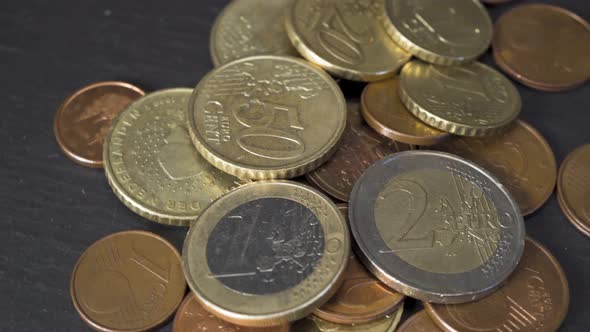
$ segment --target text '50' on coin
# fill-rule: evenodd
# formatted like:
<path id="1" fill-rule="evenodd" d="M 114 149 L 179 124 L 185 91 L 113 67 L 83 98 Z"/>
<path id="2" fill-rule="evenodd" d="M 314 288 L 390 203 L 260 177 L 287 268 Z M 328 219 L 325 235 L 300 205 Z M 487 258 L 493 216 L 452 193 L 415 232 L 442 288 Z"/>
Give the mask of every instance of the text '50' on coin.
<path id="1" fill-rule="evenodd" d="M 548 250 L 534 240 L 527 238 L 522 259 L 516 270 L 509 278 L 504 286 L 489 296 L 474 302 L 455 305 L 444 305 L 426 304 L 428 312 L 436 323 L 446 331 L 455 332 L 506 332 L 510 331 L 531 332 L 550 332 L 557 331 L 568 311 L 570 295 L 566 276 L 559 263 Z"/>
<path id="2" fill-rule="evenodd" d="M 456 65 L 472 61 L 485 52 L 489 46 L 492 38 L 492 22 L 486 10 L 478 0 L 384 0 L 386 4 L 386 16 L 383 23 L 394 41 L 417 57 L 427 62 L 444 65 Z"/>
<path id="3" fill-rule="evenodd" d="M 293 324 L 292 332 L 323 332 L 327 331 L 334 332 L 394 332 L 396 329 L 401 319 L 403 312 L 403 302 L 393 313 L 383 316 L 379 319 L 367 323 L 355 324 L 341 324 L 333 323 L 313 315 L 308 317 Z"/>
<path id="4" fill-rule="evenodd" d="M 189 103 L 189 120 L 191 136 L 196 147 L 209 162 L 226 172 L 246 179 L 263 179 L 292 178 L 307 173 L 327 160 L 333 153 L 346 124 L 346 103 L 339 87 L 328 74 L 304 61 L 292 57 L 257 56 L 232 62 L 209 73 L 197 86 Z"/>
<path id="5" fill-rule="evenodd" d="M 578 230 L 590 237 L 590 206 L 589 202 L 590 194 L 590 143 L 577 149 L 568 156 L 562 164 L 559 171 L 558 180 L 558 201 L 562 209 L 566 216 Z"/>
<path id="6" fill-rule="evenodd" d="M 182 271 L 180 255 L 172 245 L 162 238 L 154 234 L 141 231 L 125 231 L 108 236 L 96 242 L 85 251 L 78 261 L 72 273 L 70 292 L 75 308 L 86 322 L 94 329 L 107 332 L 116 332 L 121 331 L 136 332 L 150 330 L 162 324 L 175 312 L 185 293 L 186 285 Z"/>
<path id="7" fill-rule="evenodd" d="M 295 0 L 287 16 L 286 23 L 288 35 L 295 46 L 304 57 L 310 61 L 319 65 L 336 76 L 359 81 L 373 81 L 393 76 L 406 61 L 412 56 L 393 42 L 380 22 L 380 17 L 384 15 L 384 9 L 382 0 Z"/>
<path id="8" fill-rule="evenodd" d="M 403 66 L 400 83 L 400 94 L 402 101 L 409 111 L 427 124 L 444 131 L 463 136 L 482 136 L 495 134 L 505 130 L 510 123 L 516 119 L 521 110 L 521 98 L 519 93 L 511 82 L 499 72 L 481 63 L 473 63 L 466 65 L 453 67 L 432 65 L 419 61 L 413 61 Z"/>
<path id="9" fill-rule="evenodd" d="M 359 259 L 382 281 L 403 294 L 429 302 L 442 303 L 460 303 L 474 300 L 489 294 L 501 285 L 516 267 L 523 251 L 525 231 L 522 217 L 519 208 L 506 189 L 486 171 L 472 163 L 450 154 L 427 151 L 410 151 L 392 155 L 376 163 L 368 169 L 358 181 L 352 193 L 349 209 L 351 229 L 357 244 Z"/>
<path id="10" fill-rule="evenodd" d="M 150 220 L 164 224 L 188 226 L 200 213 L 211 202 L 238 184 L 238 179 L 215 168 L 202 158 L 192 144 L 187 129 L 186 110 L 192 89 L 179 88 L 158 91 L 147 95 L 129 106 L 115 121 L 105 141 L 104 152 L 105 172 L 112 189 L 125 205 L 138 214 Z"/>
<path id="11" fill-rule="evenodd" d="M 183 254 L 185 273 L 189 285 L 202 304 L 211 312 L 232 323 L 248 326 L 269 326 L 282 324 L 305 317 L 329 299 L 340 286 L 350 253 L 350 243 L 346 222 L 337 208 L 328 198 L 309 187 L 288 180 L 247 184 L 229 193 L 212 204 L 200 217 L 190 230 L 184 244 Z"/>
<path id="12" fill-rule="evenodd" d="M 290 55 L 295 56 L 299 54 L 290 42 L 285 29 L 284 18 L 286 10 L 293 0 L 241 0 L 230 2 L 217 18 L 211 32 L 210 43 L 210 50 L 213 62 L 216 67 L 241 58 L 258 55 Z"/>

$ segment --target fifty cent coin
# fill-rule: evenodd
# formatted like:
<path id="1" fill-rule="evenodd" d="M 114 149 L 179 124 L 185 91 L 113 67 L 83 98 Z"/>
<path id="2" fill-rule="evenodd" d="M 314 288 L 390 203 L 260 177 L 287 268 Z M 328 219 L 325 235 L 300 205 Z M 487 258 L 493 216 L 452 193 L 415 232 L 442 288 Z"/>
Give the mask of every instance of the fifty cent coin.
<path id="1" fill-rule="evenodd" d="M 305 317 L 327 301 L 337 290 L 341 283 L 350 253 L 350 243 L 348 229 L 344 218 L 337 208 L 329 199 L 312 188 L 291 181 L 254 182 L 241 187 L 220 198 L 204 211 L 190 230 L 184 243 L 183 256 L 185 273 L 189 286 L 206 309 L 227 321 L 240 325 L 261 327 L 279 325 Z"/>
<path id="2" fill-rule="evenodd" d="M 557 189 L 559 203 L 562 209 L 572 224 L 586 235 L 590 237 L 590 143 L 577 149 L 568 156 L 562 164 L 559 171 Z"/>
<path id="3" fill-rule="evenodd" d="M 523 220 L 518 206 L 504 186 L 482 168 L 451 154 L 428 151 L 409 151 L 392 155 L 372 165 L 358 181 L 352 193 L 349 208 L 350 225 L 357 245 L 357 254 L 366 267 L 384 283 L 404 294 L 425 301 L 439 303 L 461 303 L 475 300 L 491 293 L 503 283 L 516 267 L 523 253 L 525 232 Z"/>
<path id="4" fill-rule="evenodd" d="M 107 332 L 112 331 L 138 332 L 150 330 L 162 324 L 175 312 L 185 293 L 186 285 L 182 271 L 180 255 L 170 243 L 155 234 L 141 231 L 125 231 L 108 236 L 96 242 L 87 249 L 79 259 L 72 273 L 70 291 L 74 306 L 84 320 L 94 329 Z"/>
<path id="5" fill-rule="evenodd" d="M 436 325 L 424 310 L 423 310 L 410 317 L 399 327 L 398 332 L 443 332 Z"/>
<path id="6" fill-rule="evenodd" d="M 327 321 L 315 316 L 310 316 L 293 324 L 291 331 L 296 332 L 324 332 L 328 331 L 333 332 L 394 332 L 399 324 L 403 311 L 403 304 L 391 314 L 372 322 L 361 324 L 356 324 L 352 325 L 348 324 L 338 324 Z"/>

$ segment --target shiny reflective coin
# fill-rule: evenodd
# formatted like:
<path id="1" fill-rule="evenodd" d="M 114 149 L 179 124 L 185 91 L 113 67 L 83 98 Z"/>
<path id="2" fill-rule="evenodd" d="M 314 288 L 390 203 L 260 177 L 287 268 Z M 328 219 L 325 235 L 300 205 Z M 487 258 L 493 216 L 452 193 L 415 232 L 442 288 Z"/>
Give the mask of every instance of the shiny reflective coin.
<path id="1" fill-rule="evenodd" d="M 194 294 L 189 293 L 179 308 L 176 314 L 173 327 L 173 332 L 192 332 L 196 331 L 217 332 L 289 332 L 289 325 L 285 325 L 274 327 L 266 327 L 260 328 L 239 326 L 226 322 L 206 311 L 199 302 Z"/>
<path id="2" fill-rule="evenodd" d="M 239 184 L 238 179 L 216 169 L 200 156 L 191 143 L 186 122 L 186 108 L 192 89 L 178 88 L 154 92 L 133 103 L 115 119 L 111 130 L 106 138 L 104 150 L 105 170 L 110 185 L 115 193 L 127 207 L 145 218 L 163 224 L 188 226 L 211 202 Z"/>
<path id="3" fill-rule="evenodd" d="M 352 80 L 363 81 L 373 81 L 393 76 L 412 55 L 402 49 L 393 42 L 380 22 L 380 17 L 384 16 L 383 0 L 295 0 L 287 16 L 286 24 L 289 37 L 293 44 L 306 59 L 319 65 L 327 71 L 337 76 Z"/>
<path id="4" fill-rule="evenodd" d="M 566 316 L 569 305 L 569 288 L 565 274 L 558 262 L 547 249 L 535 241 L 527 238 L 524 253 L 520 264 L 503 287 L 491 295 L 475 302 L 457 305 L 442 305 L 426 304 L 427 310 L 435 322 L 446 331 L 453 332 L 490 332 L 494 331 L 547 332 L 557 331 Z"/>
<path id="5" fill-rule="evenodd" d="M 70 290 L 73 303 L 83 320 L 96 330 L 108 332 L 113 331 L 137 332 L 150 330 L 162 324 L 175 312 L 185 293 L 186 285 L 182 271 L 180 255 L 170 243 L 155 234 L 141 231 L 125 231 L 108 236 L 96 242 L 87 249 L 79 259 L 72 273 Z"/>
<path id="6" fill-rule="evenodd" d="M 328 300 L 338 290 L 350 255 L 350 243 L 346 222 L 337 208 L 328 198 L 309 187 L 291 181 L 274 181 L 270 182 L 257 182 L 240 187 L 219 199 L 203 212 L 186 237 L 183 253 L 185 273 L 189 286 L 206 309 L 227 321 L 244 326 L 266 326 L 279 325 L 305 317 Z"/>
<path id="7" fill-rule="evenodd" d="M 590 194 L 590 143 L 577 149 L 568 156 L 562 164 L 559 171 L 557 189 L 559 202 L 562 209 L 570 221 L 575 226 L 586 235 L 590 237 L 590 206 L 589 202 Z"/>
<path id="8" fill-rule="evenodd" d="M 142 90 L 130 84 L 122 82 L 99 82 L 85 87 L 76 92 L 65 100 L 56 114 L 54 122 L 54 132 L 58 143 L 63 152 L 73 161 L 83 166 L 97 168 L 103 167 L 103 141 L 111 125 L 113 118 L 135 100 L 144 95 Z"/>
<path id="9" fill-rule="evenodd" d="M 350 226 L 358 247 L 357 254 L 366 267 L 384 283 L 404 294 L 425 301 L 439 303 L 460 303 L 474 300 L 489 294 L 501 285 L 516 267 L 523 251 L 525 231 L 522 217 L 519 208 L 505 187 L 483 169 L 472 163 L 450 154 L 430 151 L 411 151 L 394 154 L 376 163 L 368 169 L 358 181 L 352 193 L 349 207 Z"/>
<path id="10" fill-rule="evenodd" d="M 385 0 L 386 6 L 386 17 L 382 21 L 390 35 L 396 43 L 419 58 L 427 62 L 445 65 L 454 65 L 469 62 L 477 58 L 486 51 L 490 44 L 493 30 L 491 20 L 487 12 L 479 0 L 446 0 L 442 2 L 438 0 Z"/>
<path id="11" fill-rule="evenodd" d="M 531 214 L 543 205 L 554 191 L 557 174 L 557 168 L 555 158 L 551 148 L 541 134 L 528 124 L 521 120 L 517 120 L 505 133 L 497 136 L 482 138 L 469 138 L 455 137 L 443 144 L 433 147 L 433 149 L 455 154 L 472 161 L 483 167 L 497 177 L 500 182 L 506 186 L 519 205 L 523 215 Z"/>
<path id="12" fill-rule="evenodd" d="M 562 8 L 545 4 L 529 4 L 516 7 L 502 15 L 495 24 L 493 44 L 493 50 L 495 61 L 505 72 L 516 80 L 532 88 L 548 91 L 560 91 L 570 89 L 582 84 L 590 78 L 590 24 L 575 14 Z"/>
<path id="13" fill-rule="evenodd" d="M 480 136 L 496 134 L 502 131 L 517 117 L 521 110 L 521 99 L 519 93 L 511 82 L 501 74 L 493 69 L 481 63 L 474 63 L 463 66 L 454 67 L 430 65 L 419 61 L 412 61 L 403 67 L 400 82 L 400 94 L 402 101 L 409 111 L 426 123 L 438 129 L 462 136 Z"/>
<path id="14" fill-rule="evenodd" d="M 324 332 L 328 331 L 333 332 L 394 332 L 399 324 L 403 311 L 403 305 L 401 305 L 395 312 L 380 319 L 369 323 L 352 325 L 331 323 L 316 316 L 310 316 L 296 323 L 292 326 L 291 331 L 296 332 Z"/>
<path id="15" fill-rule="evenodd" d="M 210 50 L 213 62 L 216 67 L 241 58 L 258 55 L 299 55 L 292 45 L 285 30 L 284 15 L 286 8 L 290 6 L 293 0 L 241 0 L 230 2 L 217 18 L 212 30 L 210 40 Z"/>
<path id="16" fill-rule="evenodd" d="M 336 151 L 332 158 L 315 170 L 307 174 L 306 178 L 317 187 L 328 193 L 330 195 L 342 201 L 348 201 L 350 193 L 355 183 L 365 170 L 373 163 L 392 153 L 412 149 L 409 145 L 395 142 L 378 134 L 368 126 L 364 122 L 361 116 L 358 103 L 348 103 L 348 119 L 346 128 Z"/>
<path id="17" fill-rule="evenodd" d="M 295 58 L 270 56 L 258 56 L 232 62 L 211 72 L 199 83 L 189 103 L 189 120 L 191 136 L 196 147 L 209 162 L 228 173 L 247 179 L 292 178 L 306 173 L 319 166 L 332 155 L 346 125 L 346 103 L 339 87 L 329 75 L 306 62 Z"/>
<path id="18" fill-rule="evenodd" d="M 424 310 L 415 314 L 406 320 L 400 327 L 397 331 L 400 332 L 443 332 L 436 325 Z"/>
<path id="19" fill-rule="evenodd" d="M 449 133 L 438 130 L 425 124 L 410 113 L 402 103 L 399 94 L 399 78 L 392 79 L 368 84 L 363 91 L 362 96 L 362 114 L 367 123 L 375 130 L 381 134 L 394 140 L 405 143 L 419 145 L 423 146 L 437 144 L 451 136 Z"/>

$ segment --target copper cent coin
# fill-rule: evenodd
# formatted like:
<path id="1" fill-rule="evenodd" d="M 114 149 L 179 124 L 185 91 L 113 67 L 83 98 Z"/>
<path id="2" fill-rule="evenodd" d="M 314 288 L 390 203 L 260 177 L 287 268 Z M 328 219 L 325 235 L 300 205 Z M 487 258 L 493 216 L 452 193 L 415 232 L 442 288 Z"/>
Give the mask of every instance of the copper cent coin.
<path id="1" fill-rule="evenodd" d="M 72 273 L 70 289 L 73 304 L 85 322 L 95 329 L 101 331 L 146 331 L 161 325 L 175 312 L 185 293 L 186 285 L 183 274 L 179 252 L 168 242 L 155 234 L 142 231 L 125 231 L 108 236 L 96 242 L 87 249 L 79 259 Z"/>
<path id="2" fill-rule="evenodd" d="M 557 167 L 554 155 L 550 146 L 540 133 L 529 124 L 519 119 L 511 126 L 509 130 L 498 136 L 479 138 L 471 138 L 455 137 L 444 143 L 434 147 L 434 149 L 452 153 L 472 161 L 485 168 L 498 178 L 509 190 L 517 202 L 523 214 L 527 215 L 533 213 L 545 203 L 554 190 L 557 174 Z"/>
<path id="3" fill-rule="evenodd" d="M 394 140 L 408 144 L 423 145 L 431 145 L 439 143 L 449 137 L 450 134 L 429 126 L 424 123 L 410 113 L 403 104 L 398 94 L 399 88 L 399 78 L 397 77 L 392 79 L 368 84 L 363 91 L 362 96 L 362 115 L 368 124 L 375 130 L 381 134 Z"/>
<path id="4" fill-rule="evenodd" d="M 570 221 L 575 226 L 582 232 L 590 237 L 590 143 L 577 149 L 569 155 L 561 165 L 558 177 L 558 195 L 560 206 Z"/>
<path id="5" fill-rule="evenodd" d="M 407 319 L 404 324 L 399 327 L 398 332 L 443 332 L 435 324 L 424 310 L 415 314 Z"/>
<path id="6" fill-rule="evenodd" d="M 330 195 L 342 201 L 348 201 L 352 189 L 358 179 L 367 168 L 373 163 L 393 153 L 412 149 L 409 145 L 396 142 L 389 139 L 378 134 L 363 122 L 360 112 L 360 107 L 358 103 L 348 103 L 348 114 L 347 125 L 337 150 L 331 159 L 315 170 L 306 175 L 307 179 L 315 186 L 326 192 Z"/>
<path id="7" fill-rule="evenodd" d="M 558 262 L 547 249 L 534 240 L 527 237 L 524 254 L 518 268 L 501 289 L 489 296 L 474 302 L 458 305 L 447 305 L 425 304 L 429 314 L 438 325 L 446 331 L 455 332 L 501 332 L 517 331 L 522 332 L 549 332 L 556 331 L 563 321 L 567 313 L 569 305 L 569 288 L 565 273 Z"/>
<path id="8" fill-rule="evenodd" d="M 516 7 L 500 17 L 495 25 L 493 43 L 494 57 L 497 63 L 506 73 L 522 83 L 536 89 L 548 91 L 560 91 L 572 88 L 582 84 L 590 78 L 590 25 L 582 18 L 571 12 L 559 7 L 543 4 L 530 4 Z"/>
<path id="9" fill-rule="evenodd" d="M 76 92 L 65 100 L 57 112 L 54 122 L 54 132 L 58 143 L 63 152 L 73 161 L 83 166 L 98 168 L 103 167 L 103 141 L 115 116 L 127 107 L 130 103 L 144 95 L 144 91 L 130 84 L 122 82 L 99 82 L 85 87 Z"/>
<path id="10" fill-rule="evenodd" d="M 173 332 L 195 332 L 199 331 L 214 332 L 289 332 L 289 325 L 285 325 L 276 327 L 266 327 L 260 328 L 239 326 L 226 322 L 206 311 L 198 301 L 194 294 L 189 293 L 179 308 L 174 319 Z"/>

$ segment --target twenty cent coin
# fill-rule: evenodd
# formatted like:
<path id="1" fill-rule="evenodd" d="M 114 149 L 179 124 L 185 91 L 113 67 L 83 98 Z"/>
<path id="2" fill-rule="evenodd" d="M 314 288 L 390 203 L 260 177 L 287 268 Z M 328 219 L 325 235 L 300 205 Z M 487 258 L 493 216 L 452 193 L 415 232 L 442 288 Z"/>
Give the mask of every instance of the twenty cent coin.
<path id="1" fill-rule="evenodd" d="M 338 324 L 327 321 L 315 316 L 310 316 L 294 324 L 291 330 L 294 332 L 323 332 L 327 331 L 334 332 L 395 332 L 400 321 L 403 311 L 403 305 L 401 305 L 395 312 L 380 319 L 369 323 L 349 325 L 350 324 Z"/>
<path id="2" fill-rule="evenodd" d="M 239 184 L 238 179 L 215 168 L 200 156 L 191 143 L 187 129 L 186 110 L 192 89 L 180 88 L 157 91 L 145 96 L 128 107 L 114 122 L 111 130 L 105 141 L 104 153 L 105 171 L 110 185 L 115 193 L 127 207 L 147 219 L 164 224 L 188 226 L 200 213 L 211 202 Z"/>
<path id="3" fill-rule="evenodd" d="M 76 92 L 65 100 L 56 114 L 54 122 L 54 132 L 58 143 L 63 152 L 73 161 L 83 166 L 98 168 L 103 167 L 103 141 L 111 125 L 112 120 L 133 101 L 144 95 L 142 90 L 130 84 L 121 82 L 100 82 L 85 87 Z"/>
<path id="4" fill-rule="evenodd" d="M 590 143 L 577 149 L 568 156 L 562 164 L 559 171 L 557 188 L 559 202 L 562 209 L 570 221 L 575 226 L 582 232 L 590 237 Z"/>
<path id="5" fill-rule="evenodd" d="M 409 318 L 404 322 L 397 331 L 400 332 L 443 332 L 436 325 L 424 310 L 422 310 Z"/>
<path id="6" fill-rule="evenodd" d="M 428 151 L 409 151 L 392 155 L 372 165 L 358 181 L 352 193 L 349 208 L 350 225 L 357 245 L 357 254 L 366 267 L 384 283 L 406 295 L 429 302 L 444 303 L 460 303 L 475 300 L 491 293 L 501 285 L 516 267 L 523 251 L 525 231 L 522 217 L 519 208 L 505 187 L 479 166 L 450 154 Z"/>
<path id="7" fill-rule="evenodd" d="M 172 245 L 162 238 L 154 234 L 141 231 L 127 231 L 110 235 L 98 241 L 89 247 L 79 259 L 72 273 L 70 292 L 74 306 L 84 320 L 94 329 L 107 332 L 112 331 L 145 331 L 150 330 L 162 324 L 175 312 L 185 293 L 186 285 L 182 271 L 180 255 Z"/>
<path id="8" fill-rule="evenodd" d="M 305 317 L 327 301 L 337 290 L 341 283 L 350 253 L 350 243 L 346 222 L 337 208 L 328 198 L 309 187 L 290 181 L 257 182 L 243 186 L 222 197 L 205 210 L 189 231 L 184 244 L 183 255 L 186 278 L 192 290 L 206 309 L 227 321 L 241 325 L 262 327 L 282 324 Z"/>

